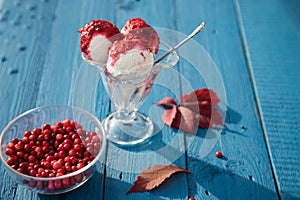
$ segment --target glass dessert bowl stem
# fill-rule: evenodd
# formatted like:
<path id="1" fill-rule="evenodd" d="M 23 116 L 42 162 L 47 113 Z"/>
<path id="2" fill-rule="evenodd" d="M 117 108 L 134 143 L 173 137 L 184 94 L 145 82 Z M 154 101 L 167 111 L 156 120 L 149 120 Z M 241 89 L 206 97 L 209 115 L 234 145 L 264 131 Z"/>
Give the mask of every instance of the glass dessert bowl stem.
<path id="1" fill-rule="evenodd" d="M 103 120 L 103 124 L 106 137 L 109 141 L 119 145 L 133 145 L 145 142 L 152 136 L 153 130 L 153 123 L 149 117 L 142 113 L 138 112 L 139 107 L 141 106 L 147 97 L 151 89 L 157 75 L 162 69 L 174 66 L 178 61 L 179 58 L 175 51 L 160 62 L 153 66 L 151 72 L 140 77 L 133 77 L 121 78 L 115 77 L 108 73 L 104 65 L 86 59 L 85 55 L 82 57 L 89 63 L 96 66 L 99 70 L 105 88 L 116 110 Z M 163 55 L 169 48 L 168 46 L 161 44 L 162 49 L 160 49 L 158 55 Z"/>

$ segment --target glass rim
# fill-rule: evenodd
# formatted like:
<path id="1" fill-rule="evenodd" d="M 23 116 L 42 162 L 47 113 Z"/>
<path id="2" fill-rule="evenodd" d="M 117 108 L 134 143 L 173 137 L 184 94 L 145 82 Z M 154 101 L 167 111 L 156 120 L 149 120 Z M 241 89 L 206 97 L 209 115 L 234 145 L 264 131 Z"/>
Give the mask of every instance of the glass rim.
<path id="1" fill-rule="evenodd" d="M 153 74 L 160 71 L 160 70 L 164 68 L 164 66 L 169 66 L 167 65 L 175 66 L 179 60 L 179 57 L 175 50 L 171 53 L 165 58 L 162 61 L 166 60 L 169 57 L 174 57 L 171 62 L 165 63 L 159 63 L 155 65 L 153 64 L 151 71 L 141 76 L 135 77 L 126 78 L 122 78 L 114 76 L 110 73 L 108 71 L 105 63 L 101 63 L 91 59 L 88 59 L 86 54 L 83 52 L 81 52 L 81 56 L 83 60 L 99 69 L 100 70 L 104 71 L 106 75 L 108 75 L 110 79 L 111 79 L 115 82 L 118 82 L 122 84 L 125 84 L 133 82 L 135 83 L 141 81 L 143 81 L 149 77 Z M 162 41 L 160 41 L 160 44 L 158 50 L 163 50 L 167 52 L 167 51 L 171 50 L 172 47 Z M 160 48 L 160 47 L 164 47 L 165 48 Z"/>

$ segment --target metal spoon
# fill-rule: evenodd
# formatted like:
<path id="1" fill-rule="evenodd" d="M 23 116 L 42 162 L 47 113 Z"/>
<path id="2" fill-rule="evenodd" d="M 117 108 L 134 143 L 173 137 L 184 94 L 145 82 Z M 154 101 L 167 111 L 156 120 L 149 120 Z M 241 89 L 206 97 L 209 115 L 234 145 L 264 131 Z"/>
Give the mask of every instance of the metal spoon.
<path id="1" fill-rule="evenodd" d="M 206 22 L 202 22 L 190 35 L 179 43 L 174 47 L 171 49 L 161 57 L 157 60 L 154 63 L 154 65 L 158 64 L 159 62 L 165 58 L 170 54 L 189 40 L 196 35 L 203 29 L 206 24 Z"/>

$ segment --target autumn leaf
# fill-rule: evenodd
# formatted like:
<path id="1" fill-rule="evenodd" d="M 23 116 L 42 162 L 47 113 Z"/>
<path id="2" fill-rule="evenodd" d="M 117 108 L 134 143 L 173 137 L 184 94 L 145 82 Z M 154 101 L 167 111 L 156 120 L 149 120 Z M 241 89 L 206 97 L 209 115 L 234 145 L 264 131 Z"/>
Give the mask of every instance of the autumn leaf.
<path id="1" fill-rule="evenodd" d="M 195 134 L 195 127 L 200 128 L 213 128 L 217 126 L 224 126 L 223 120 L 221 114 L 217 108 L 217 104 L 221 101 L 220 100 L 216 93 L 209 89 L 205 88 L 203 89 L 199 89 L 194 91 L 189 94 L 184 95 L 179 98 L 179 106 L 173 98 L 167 97 L 156 103 L 157 105 L 162 106 L 165 110 L 162 117 L 163 122 L 169 127 L 174 127 L 183 131 L 187 133 Z"/>
<path id="2" fill-rule="evenodd" d="M 137 176 L 137 180 L 136 180 L 131 188 L 127 191 L 126 195 L 127 195 L 134 192 L 142 192 L 149 191 L 157 187 L 162 184 L 165 180 L 175 173 L 183 172 L 187 173 L 191 173 L 191 172 L 185 169 L 178 167 L 179 166 L 167 165 L 157 164 L 143 171 L 142 172 L 141 174 Z"/>
<path id="3" fill-rule="evenodd" d="M 176 101 L 172 98 L 171 97 L 167 97 L 165 98 L 160 101 L 155 103 L 157 105 L 162 106 L 167 109 L 170 108 L 171 108 L 177 105 Z"/>
<path id="4" fill-rule="evenodd" d="M 220 113 L 216 108 L 212 108 L 208 115 L 204 113 L 202 113 L 202 115 L 200 110 L 200 114 L 196 114 L 195 117 L 196 123 L 197 123 L 199 128 L 213 128 L 217 126 L 224 126 L 223 119 Z"/>
<path id="5" fill-rule="evenodd" d="M 189 94 L 181 96 L 179 100 L 179 104 L 184 105 L 194 104 L 198 103 L 200 105 L 205 105 L 210 104 L 214 106 L 218 104 L 220 101 L 220 100 L 216 93 L 212 90 L 205 88 L 203 89 L 199 89 L 194 91 Z"/>
<path id="6" fill-rule="evenodd" d="M 181 106 L 180 105 L 177 109 L 176 115 L 172 123 L 172 126 L 183 131 L 187 133 L 191 133 L 194 134 L 195 132 L 195 127 L 194 112 L 189 109 L 185 107 Z"/>
<path id="7" fill-rule="evenodd" d="M 177 107 L 175 106 L 174 106 L 170 109 L 166 109 L 163 114 L 162 117 L 163 122 L 169 127 L 171 127 L 174 119 L 175 119 L 177 111 Z"/>

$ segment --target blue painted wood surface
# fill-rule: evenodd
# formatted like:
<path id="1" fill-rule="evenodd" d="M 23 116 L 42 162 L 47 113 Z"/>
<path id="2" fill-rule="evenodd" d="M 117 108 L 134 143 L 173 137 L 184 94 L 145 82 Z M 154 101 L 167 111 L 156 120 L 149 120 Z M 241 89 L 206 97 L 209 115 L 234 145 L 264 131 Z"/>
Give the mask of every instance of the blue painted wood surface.
<path id="1" fill-rule="evenodd" d="M 163 71 L 158 77 L 152 91 L 141 109 L 152 117 L 156 124 L 156 134 L 149 143 L 135 148 L 119 148 L 110 143 L 107 148 L 106 164 L 102 164 L 95 175 L 83 186 L 69 193 L 53 196 L 40 195 L 24 189 L 11 181 L 1 164 L 0 175 L 0 199 L 170 199 L 186 199 L 190 196 L 201 199 L 300 199 L 300 192 L 299 125 L 299 64 L 300 43 L 299 16 L 299 0 L 284 1 L 276 0 L 257 1 L 243 0 L 226 1 L 210 0 L 167 1 L 152 0 L 78 1 L 36 0 L 20 1 L 0 0 L 0 129 L 2 130 L 9 121 L 24 111 L 37 106 L 53 104 L 68 104 L 83 107 L 102 119 L 113 110 L 95 69 L 81 61 L 78 29 L 90 20 L 98 18 L 106 19 L 115 23 L 120 27 L 131 17 L 142 17 L 152 26 L 172 29 L 180 32 L 179 38 L 190 33 L 201 21 L 207 21 L 207 26 L 194 40 L 178 51 L 183 59 L 172 69 Z M 226 112 L 226 128 L 220 133 L 214 134 L 206 130 L 199 130 L 196 136 L 186 135 L 175 130 L 164 127 L 159 119 L 160 109 L 152 104 L 167 96 L 176 97 L 202 87 L 210 87 L 218 92 L 222 99 L 222 105 Z M 125 195 L 139 173 L 144 169 L 155 164 L 173 164 L 190 170 L 192 175 L 177 174 L 155 191 Z M 203 46 L 199 59 L 207 50 L 212 62 L 207 62 L 208 69 L 195 67 L 198 63 L 189 55 L 194 55 L 189 48 L 199 44 Z M 203 144 L 212 141 L 217 143 L 204 157 Z M 217 159 L 213 154 L 220 149 L 225 154 L 225 159 Z"/>

